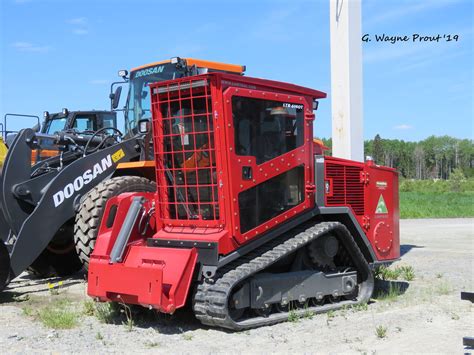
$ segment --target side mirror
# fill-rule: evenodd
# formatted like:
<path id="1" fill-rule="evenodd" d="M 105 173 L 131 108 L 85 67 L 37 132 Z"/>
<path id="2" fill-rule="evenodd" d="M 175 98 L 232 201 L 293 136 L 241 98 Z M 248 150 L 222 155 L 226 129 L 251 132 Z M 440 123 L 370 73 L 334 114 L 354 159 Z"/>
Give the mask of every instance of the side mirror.
<path id="1" fill-rule="evenodd" d="M 40 123 L 39 125 L 38 123 L 34 125 L 31 129 L 35 132 L 39 132 L 40 130 Z"/>
<path id="2" fill-rule="evenodd" d="M 112 102 L 112 109 L 116 109 L 118 107 L 120 99 L 122 88 L 122 86 L 118 86 L 115 91 L 114 93 L 110 94 L 110 98 Z"/>
<path id="3" fill-rule="evenodd" d="M 138 129 L 139 133 L 144 134 L 148 133 L 150 129 L 150 120 L 148 119 L 140 119 L 138 122 Z"/>

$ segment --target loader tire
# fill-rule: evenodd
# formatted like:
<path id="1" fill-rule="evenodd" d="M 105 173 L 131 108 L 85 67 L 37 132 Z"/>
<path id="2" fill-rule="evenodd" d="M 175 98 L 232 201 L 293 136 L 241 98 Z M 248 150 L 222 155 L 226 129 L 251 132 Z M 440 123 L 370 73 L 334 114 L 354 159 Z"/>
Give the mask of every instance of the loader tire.
<path id="1" fill-rule="evenodd" d="M 81 205 L 78 213 L 76 219 L 74 234 L 75 246 L 76 252 L 85 270 L 87 271 L 90 257 L 94 248 L 99 226 L 101 222 L 106 203 L 110 198 L 126 192 L 154 192 L 156 189 L 156 184 L 148 179 L 136 176 L 120 176 L 102 182 L 90 191 Z"/>
<path id="2" fill-rule="evenodd" d="M 73 233 L 74 229 L 74 218 L 63 225 L 58 231 L 52 240 L 39 256 L 36 259 L 27 269 L 28 273 L 41 278 L 44 278 L 56 276 L 67 276 L 73 274 L 82 268 L 82 264 L 77 254 L 75 249 Z"/>

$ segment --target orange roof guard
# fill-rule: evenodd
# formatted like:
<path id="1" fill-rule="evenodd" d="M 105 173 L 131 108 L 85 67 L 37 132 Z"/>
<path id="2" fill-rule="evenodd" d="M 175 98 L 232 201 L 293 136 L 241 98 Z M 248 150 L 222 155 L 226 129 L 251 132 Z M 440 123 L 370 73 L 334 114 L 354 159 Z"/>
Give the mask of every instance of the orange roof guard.
<path id="1" fill-rule="evenodd" d="M 222 71 L 239 74 L 243 74 L 246 68 L 242 65 L 230 64 L 205 60 L 190 58 L 181 58 L 186 61 L 187 65 L 191 66 L 195 65 L 199 68 L 205 68 Z M 156 65 L 170 63 L 171 59 L 155 62 L 147 64 L 131 69 L 131 71 L 134 71 Z"/>

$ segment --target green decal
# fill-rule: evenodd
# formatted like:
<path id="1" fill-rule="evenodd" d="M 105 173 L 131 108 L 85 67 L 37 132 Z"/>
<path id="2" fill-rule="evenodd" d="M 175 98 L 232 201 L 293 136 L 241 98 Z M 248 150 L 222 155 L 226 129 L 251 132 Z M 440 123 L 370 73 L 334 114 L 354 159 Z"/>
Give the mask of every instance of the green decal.
<path id="1" fill-rule="evenodd" d="M 378 214 L 383 214 L 388 213 L 388 210 L 386 204 L 382 195 L 383 194 L 381 194 L 377 205 L 375 213 Z"/>

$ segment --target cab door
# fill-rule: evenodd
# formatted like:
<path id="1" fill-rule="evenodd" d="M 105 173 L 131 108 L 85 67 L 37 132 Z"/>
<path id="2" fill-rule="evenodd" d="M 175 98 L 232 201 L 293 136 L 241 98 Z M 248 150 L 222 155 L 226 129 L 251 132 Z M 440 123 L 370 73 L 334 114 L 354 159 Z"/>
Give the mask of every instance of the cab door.
<path id="1" fill-rule="evenodd" d="M 312 104 L 303 97 L 241 88 L 228 88 L 224 94 L 226 118 L 226 138 L 229 143 L 228 162 L 232 211 L 232 226 L 235 239 L 240 243 L 244 243 L 291 219 L 297 215 L 314 206 L 314 193 L 312 161 Z"/>

